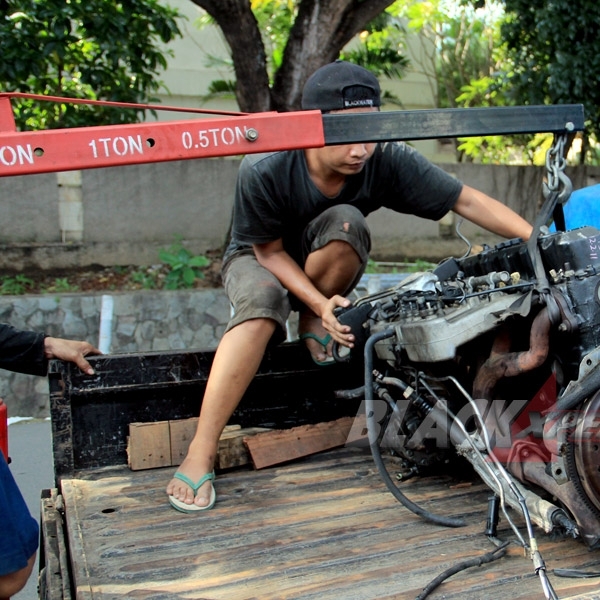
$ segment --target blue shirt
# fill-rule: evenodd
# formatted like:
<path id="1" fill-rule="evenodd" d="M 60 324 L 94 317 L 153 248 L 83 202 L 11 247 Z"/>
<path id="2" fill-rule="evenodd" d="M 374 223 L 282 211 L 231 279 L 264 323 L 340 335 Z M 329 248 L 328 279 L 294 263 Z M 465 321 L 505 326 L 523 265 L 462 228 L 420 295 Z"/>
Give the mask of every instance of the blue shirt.
<path id="1" fill-rule="evenodd" d="M 29 559 L 37 551 L 39 536 L 39 528 L 37 522 L 31 515 L 2 453 L 0 451 L 0 576 L 16 572 L 26 567 Z"/>

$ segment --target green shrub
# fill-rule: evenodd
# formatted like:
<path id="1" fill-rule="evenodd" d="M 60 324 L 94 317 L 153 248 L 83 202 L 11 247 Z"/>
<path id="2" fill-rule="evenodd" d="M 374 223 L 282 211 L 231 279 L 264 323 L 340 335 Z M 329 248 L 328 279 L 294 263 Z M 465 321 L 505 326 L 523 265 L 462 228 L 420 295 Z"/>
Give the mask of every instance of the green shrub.
<path id="1" fill-rule="evenodd" d="M 159 259 L 169 267 L 169 271 L 165 279 L 164 288 L 170 290 L 191 288 L 197 278 L 202 278 L 205 276 L 200 269 L 209 265 L 210 261 L 205 255 L 193 255 L 188 249 L 184 247 L 182 241 L 178 240 L 166 249 L 159 249 Z"/>
<path id="2" fill-rule="evenodd" d="M 20 274 L 13 277 L 11 276 L 4 276 L 0 277 L 0 295 L 25 295 L 34 283 L 32 280 L 23 275 Z"/>

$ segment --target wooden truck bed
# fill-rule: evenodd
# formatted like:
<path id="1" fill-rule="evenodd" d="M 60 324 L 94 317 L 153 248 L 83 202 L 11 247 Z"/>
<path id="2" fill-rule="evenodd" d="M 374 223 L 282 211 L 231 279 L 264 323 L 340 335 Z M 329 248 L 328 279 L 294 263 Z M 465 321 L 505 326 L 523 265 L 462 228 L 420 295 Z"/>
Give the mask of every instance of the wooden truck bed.
<path id="1" fill-rule="evenodd" d="M 68 363 L 52 364 L 50 374 L 52 430 L 56 488 L 45 492 L 42 499 L 42 598 L 49 600 L 178 599 L 308 599 L 361 600 L 391 598 L 414 599 L 434 577 L 467 558 L 479 557 L 495 548 L 485 535 L 489 490 L 468 471 L 460 480 L 447 476 L 416 477 L 398 484 L 409 499 L 438 516 L 466 518 L 466 527 L 446 528 L 425 521 L 402 506 L 385 487 L 367 447 L 341 447 L 259 470 L 247 466 L 220 472 L 216 482 L 217 504 L 213 510 L 194 515 L 181 514 L 170 507 L 164 490 L 176 467 L 131 471 L 126 460 L 129 423 L 183 419 L 197 416 L 213 353 L 199 351 L 106 356 L 91 359 L 98 376 L 90 379 Z M 282 429 L 356 416 L 361 400 L 342 399 L 334 391 L 352 389 L 362 383 L 360 364 L 316 368 L 301 345 L 285 344 L 269 351 L 232 421 L 244 428 L 258 426 Z M 545 598 L 531 560 L 513 543 L 505 558 L 455 574 L 428 597 L 436 599 L 521 599 Z M 558 598 L 600 598 L 600 578 L 570 579 L 554 576 L 553 569 L 599 570 L 599 552 L 589 552 L 581 541 L 551 539 L 540 531 L 535 532 Z M 507 540 L 516 539 L 502 516 L 497 537 Z M 522 527 L 523 521 L 511 511 L 512 518 Z"/>
<path id="2" fill-rule="evenodd" d="M 128 597 L 144 599 L 175 598 L 227 600 L 261 598 L 360 600 L 389 598 L 414 599 L 437 574 L 461 561 L 484 554 L 495 548 L 484 534 L 489 490 L 477 481 L 460 481 L 444 476 L 411 479 L 401 486 L 410 499 L 438 515 L 466 517 L 467 527 L 447 528 L 425 522 L 400 505 L 383 485 L 367 450 L 343 448 L 260 471 L 241 469 L 220 475 L 216 483 L 218 498 L 214 510 L 191 516 L 176 512 L 168 505 L 164 489 L 173 469 L 161 469 L 133 472 L 126 467 L 99 469 L 80 478 L 62 479 L 62 501 L 66 515 L 66 536 L 70 554 L 77 559 L 70 563 L 75 598 L 104 600 Z M 505 558 L 455 574 L 428 597 L 435 599 L 531 599 L 544 597 L 540 582 L 522 548 L 512 544 Z M 553 569 L 598 569 L 598 553 L 590 553 L 582 543 L 567 539 L 555 540 L 536 532 L 553 587 L 560 598 L 599 598 L 600 579 L 570 579 L 553 576 Z M 499 538 L 515 539 L 506 522 L 500 519 Z M 47 512 L 51 514 L 57 498 L 43 500 Z M 517 523 L 523 522 L 511 511 Z"/>

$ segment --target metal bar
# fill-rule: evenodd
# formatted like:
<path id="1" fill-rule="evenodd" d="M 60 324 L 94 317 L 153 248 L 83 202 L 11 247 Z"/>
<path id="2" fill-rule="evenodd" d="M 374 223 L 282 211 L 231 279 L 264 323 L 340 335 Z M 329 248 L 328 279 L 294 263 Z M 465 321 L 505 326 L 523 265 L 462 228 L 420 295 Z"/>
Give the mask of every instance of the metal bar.
<path id="1" fill-rule="evenodd" d="M 323 125 L 321 111 L 301 111 L 288 113 L 257 113 L 243 116 L 149 123 L 102 126 L 28 132 L 0 132 L 0 176 L 18 175 L 156 162 L 237 155 L 281 150 L 324 146 Z"/>
<path id="2" fill-rule="evenodd" d="M 192 113 L 204 115 L 237 116 L 243 116 L 249 114 L 235 111 L 214 110 L 199 108 L 149 104 L 98 100 L 79 98 L 69 98 L 46 95 L 34 94 L 15 92 L 0 92 L 0 105 L 7 98 L 10 102 L 10 98 L 27 99 L 43 102 L 49 102 L 65 104 L 84 104 L 90 106 L 95 106 L 116 107 L 137 110 L 145 110 L 166 111 Z"/>
<path id="3" fill-rule="evenodd" d="M 377 113 L 323 114 L 323 124 L 326 145 L 332 145 L 362 142 L 380 142 L 396 140 L 412 140 L 551 132 L 555 133 L 581 131 L 584 127 L 583 105 L 570 105 L 532 106 L 396 111 L 386 111 Z"/>
<path id="4" fill-rule="evenodd" d="M 7 98 L 0 98 L 0 176 L 8 176 L 168 161 L 237 155 L 362 142 L 380 142 L 394 140 L 411 140 L 545 132 L 572 132 L 584 129 L 583 105 L 529 106 L 515 107 L 395 111 L 375 113 L 323 114 L 318 111 L 303 111 L 284 113 L 258 113 L 239 116 L 150 123 L 88 127 L 44 131 L 16 132 Z"/>

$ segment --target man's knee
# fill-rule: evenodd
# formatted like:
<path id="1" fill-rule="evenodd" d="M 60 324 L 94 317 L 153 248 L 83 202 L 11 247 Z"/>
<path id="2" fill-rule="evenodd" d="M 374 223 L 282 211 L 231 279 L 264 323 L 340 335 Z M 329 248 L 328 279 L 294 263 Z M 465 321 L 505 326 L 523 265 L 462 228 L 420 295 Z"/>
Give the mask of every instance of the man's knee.
<path id="1" fill-rule="evenodd" d="M 315 252 L 321 253 L 325 257 L 329 264 L 332 264 L 341 261 L 345 262 L 349 260 L 360 260 L 360 257 L 352 244 L 345 240 L 334 239 Z"/>
<path id="2" fill-rule="evenodd" d="M 369 234 L 369 229 L 365 217 L 360 210 L 355 207 L 350 205 L 342 204 L 330 208 L 324 214 L 327 219 L 331 222 L 336 222 L 338 227 L 345 232 L 358 232 L 361 234 Z"/>
<path id="3" fill-rule="evenodd" d="M 248 290 L 250 301 L 254 306 L 258 307 L 271 309 L 277 312 L 281 312 L 289 303 L 286 290 L 282 286 L 274 284 L 272 281 L 258 281 L 252 290 Z"/>
<path id="4" fill-rule="evenodd" d="M 344 242 L 352 248 L 359 257 L 361 262 L 366 264 L 370 250 L 371 243 L 369 227 L 363 214 L 355 207 L 348 205 L 337 205 L 326 210 L 309 224 L 305 233 L 304 244 L 304 253 L 305 259 L 310 254 L 324 247 L 332 242 Z"/>

